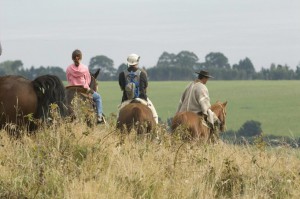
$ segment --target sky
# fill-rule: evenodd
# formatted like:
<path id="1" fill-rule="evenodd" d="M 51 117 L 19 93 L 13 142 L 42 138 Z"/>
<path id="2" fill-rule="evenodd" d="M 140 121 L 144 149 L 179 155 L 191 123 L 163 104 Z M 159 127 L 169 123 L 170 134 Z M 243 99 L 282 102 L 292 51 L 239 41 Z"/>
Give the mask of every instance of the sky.
<path id="1" fill-rule="evenodd" d="M 176 54 L 183 50 L 195 53 L 201 62 L 205 62 L 205 56 L 211 52 L 220 52 L 224 54 L 232 65 L 247 57 L 251 60 L 257 72 L 263 67 L 268 69 L 272 63 L 286 65 L 293 69 L 300 64 L 300 0 L 294 0 L 50 0 L 0 0 L 0 40 L 3 52 L 0 58 L 0 62 L 11 60 L 22 60 L 25 68 L 45 66 L 58 66 L 64 69 L 72 63 L 71 54 L 73 50 L 80 49 L 83 54 L 83 63 L 88 65 L 91 58 L 98 55 L 104 55 L 113 60 L 115 68 L 126 61 L 127 56 L 133 52 L 141 56 L 140 65 L 147 67 L 155 66 L 161 54 L 165 52 Z"/>

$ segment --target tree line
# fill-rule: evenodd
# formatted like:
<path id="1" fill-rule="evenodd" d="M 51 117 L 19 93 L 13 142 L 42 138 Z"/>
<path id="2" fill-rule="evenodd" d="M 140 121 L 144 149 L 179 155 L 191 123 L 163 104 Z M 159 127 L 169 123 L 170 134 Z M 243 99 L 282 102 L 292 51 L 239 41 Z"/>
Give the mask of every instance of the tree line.
<path id="1" fill-rule="evenodd" d="M 254 66 L 249 57 L 242 59 L 237 64 L 230 65 L 227 57 L 222 52 L 211 52 L 205 56 L 204 62 L 200 62 L 198 57 L 195 53 L 188 51 L 180 51 L 178 54 L 163 52 L 159 58 L 155 66 L 150 67 L 142 66 L 142 68 L 147 72 L 149 80 L 153 81 L 186 80 L 190 80 L 196 77 L 194 71 L 207 70 L 213 75 L 216 80 L 300 80 L 300 65 L 299 63 L 295 70 L 291 69 L 290 66 L 277 64 L 271 64 L 269 68 L 262 67 L 260 71 L 256 71 Z M 0 64 L 0 75 L 21 75 L 30 79 L 33 79 L 41 75 L 50 74 L 57 75 L 61 80 L 66 80 L 66 75 L 64 70 L 58 66 L 46 66 L 48 67 L 41 66 L 37 68 L 33 66 L 25 69 L 21 60 L 16 60 L 14 61 L 5 61 Z M 98 55 L 91 58 L 88 66 L 91 71 L 94 71 L 99 68 L 102 70 L 98 78 L 104 81 L 118 80 L 118 75 L 121 71 L 126 70 L 127 66 L 124 62 L 117 68 L 114 67 L 114 61 L 110 58 L 104 55 Z"/>

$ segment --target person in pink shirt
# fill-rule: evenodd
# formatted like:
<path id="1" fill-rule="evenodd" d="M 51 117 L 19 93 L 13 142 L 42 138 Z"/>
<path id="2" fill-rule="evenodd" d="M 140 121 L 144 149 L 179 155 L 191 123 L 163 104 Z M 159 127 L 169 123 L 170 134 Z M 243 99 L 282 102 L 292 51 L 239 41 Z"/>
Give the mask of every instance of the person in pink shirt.
<path id="1" fill-rule="evenodd" d="M 81 63 L 80 63 L 82 58 L 82 54 L 80 50 L 76 49 L 72 54 L 72 59 L 74 63 L 68 66 L 66 70 L 66 75 L 68 83 L 71 86 L 82 86 L 87 89 L 87 92 L 92 94 L 93 100 L 94 101 L 96 105 L 97 117 L 97 122 L 100 123 L 106 123 L 105 119 L 103 115 L 102 100 L 100 94 L 94 91 L 89 87 L 91 80 L 91 76 L 88 67 Z"/>

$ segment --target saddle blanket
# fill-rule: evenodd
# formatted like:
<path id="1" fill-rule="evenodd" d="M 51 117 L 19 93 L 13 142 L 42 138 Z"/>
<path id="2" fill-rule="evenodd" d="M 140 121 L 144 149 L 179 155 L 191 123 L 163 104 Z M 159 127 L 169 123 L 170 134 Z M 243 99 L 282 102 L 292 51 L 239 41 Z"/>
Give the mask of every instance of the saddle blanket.
<path id="1" fill-rule="evenodd" d="M 148 106 L 148 105 L 147 101 L 144 100 L 140 98 L 134 98 L 136 99 L 127 100 L 121 103 L 118 107 L 119 112 L 123 107 L 124 107 L 130 103 L 134 100 L 141 102 L 140 103 L 145 105 Z"/>

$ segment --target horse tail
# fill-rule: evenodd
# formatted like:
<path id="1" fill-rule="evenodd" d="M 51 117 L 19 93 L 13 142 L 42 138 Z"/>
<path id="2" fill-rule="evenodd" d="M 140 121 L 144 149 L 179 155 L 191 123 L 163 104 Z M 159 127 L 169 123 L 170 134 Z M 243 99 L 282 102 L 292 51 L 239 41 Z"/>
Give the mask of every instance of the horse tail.
<path id="1" fill-rule="evenodd" d="M 140 121 L 141 115 L 142 113 L 140 108 L 136 107 L 135 106 L 132 110 L 133 115 L 132 116 L 133 121 L 134 123 L 137 122 L 142 122 Z"/>
<path id="2" fill-rule="evenodd" d="M 137 127 L 136 132 L 137 130 L 137 134 L 141 134 L 145 131 L 145 127 L 149 125 L 147 124 L 145 124 L 145 122 L 142 116 L 142 110 L 138 107 L 134 107 L 132 110 L 133 115 L 132 116 L 133 122 L 133 126 L 136 126 Z"/>
<path id="3" fill-rule="evenodd" d="M 46 119 L 48 118 L 49 110 L 49 105 L 54 103 L 58 105 L 61 116 L 65 116 L 66 114 L 65 99 L 65 90 L 64 86 L 62 82 L 57 76 L 51 75 L 44 75 L 38 77 L 31 82 L 34 89 L 36 93 L 38 100 L 38 108 L 36 113 L 36 117 L 39 118 Z"/>

